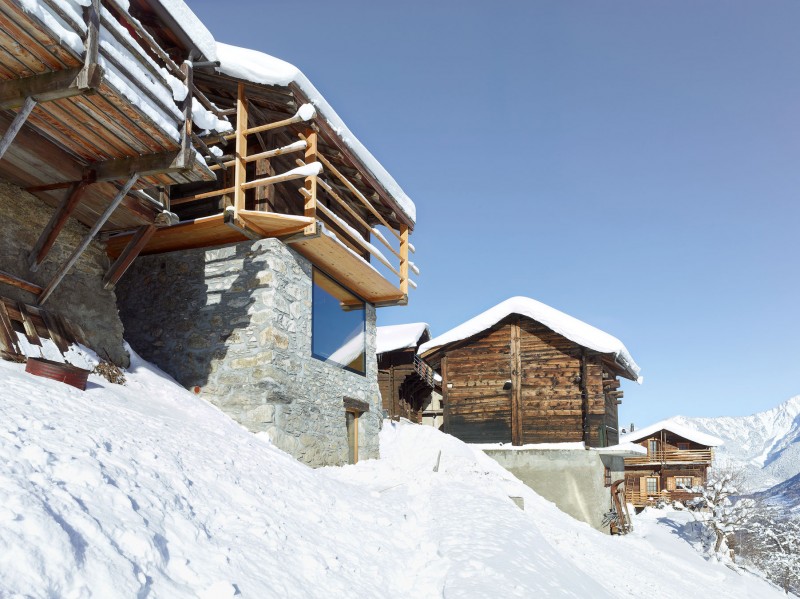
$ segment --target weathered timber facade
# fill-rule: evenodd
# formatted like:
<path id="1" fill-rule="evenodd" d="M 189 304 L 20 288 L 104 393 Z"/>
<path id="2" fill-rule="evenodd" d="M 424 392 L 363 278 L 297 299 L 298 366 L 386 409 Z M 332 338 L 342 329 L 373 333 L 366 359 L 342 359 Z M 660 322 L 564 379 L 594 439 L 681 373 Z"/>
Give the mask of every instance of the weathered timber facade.
<path id="1" fill-rule="evenodd" d="M 528 316 L 512 313 L 503 317 L 487 329 L 437 347 L 422 346 L 422 357 L 441 373 L 444 410 L 444 431 L 472 443 L 510 442 L 515 445 L 564 442 L 583 442 L 592 448 L 618 444 L 619 377 L 635 378 L 634 374 L 620 365 L 611 353 L 596 351 L 574 341 Z"/>
<path id="2" fill-rule="evenodd" d="M 714 444 L 718 444 L 714 439 L 694 438 L 691 432 L 680 434 L 662 427 L 657 430 L 648 427 L 640 433 L 630 433 L 624 437 L 624 441 L 638 444 L 647 449 L 647 455 L 625 458 L 625 478 L 626 500 L 638 508 L 664 501 L 669 502 L 690 500 L 698 495 L 691 489 L 705 485 L 714 455 Z"/>

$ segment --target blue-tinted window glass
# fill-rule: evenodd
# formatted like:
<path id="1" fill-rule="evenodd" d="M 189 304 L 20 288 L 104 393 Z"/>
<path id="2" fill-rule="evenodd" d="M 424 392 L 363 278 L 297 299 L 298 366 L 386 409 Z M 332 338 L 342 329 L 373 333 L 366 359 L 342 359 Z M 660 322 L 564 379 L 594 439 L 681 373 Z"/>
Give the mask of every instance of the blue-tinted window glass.
<path id="1" fill-rule="evenodd" d="M 364 374 L 366 362 L 365 353 L 365 302 L 318 271 L 314 270 L 313 275 L 312 319 L 312 353 L 314 357 L 336 366 L 349 369 Z"/>

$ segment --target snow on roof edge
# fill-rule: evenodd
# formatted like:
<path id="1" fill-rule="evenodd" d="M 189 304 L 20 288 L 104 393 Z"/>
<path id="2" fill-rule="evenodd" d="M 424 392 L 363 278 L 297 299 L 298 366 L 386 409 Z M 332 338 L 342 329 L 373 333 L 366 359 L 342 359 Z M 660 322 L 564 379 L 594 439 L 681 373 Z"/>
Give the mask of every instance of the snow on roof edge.
<path id="1" fill-rule="evenodd" d="M 428 324 L 423 322 L 389 325 L 377 327 L 376 342 L 376 353 L 379 354 L 397 350 L 415 347 L 422 336 L 426 331 L 430 336 L 430 329 Z"/>
<path id="2" fill-rule="evenodd" d="M 175 26 L 181 29 L 188 39 L 194 44 L 196 48 L 202 52 L 206 60 L 213 61 L 217 60 L 216 42 L 212 34 L 194 12 L 190 9 L 186 3 L 181 0 L 155 0 L 175 22 Z"/>
<path id="3" fill-rule="evenodd" d="M 650 435 L 663 429 L 668 430 L 677 435 L 700 444 L 712 447 L 723 445 L 724 441 L 712 435 L 699 431 L 678 423 L 671 419 L 662 420 L 648 426 L 620 436 L 620 444 L 636 442 Z"/>
<path id="4" fill-rule="evenodd" d="M 643 380 L 640 374 L 640 368 L 620 340 L 580 320 L 536 300 L 521 296 L 514 296 L 421 345 L 417 352 L 422 356 L 451 343 L 463 340 L 489 329 L 504 318 L 512 314 L 518 314 L 532 319 L 546 326 L 555 332 L 578 344 L 601 353 L 614 354 L 616 362 L 640 384 Z"/>
<path id="5" fill-rule="evenodd" d="M 412 222 L 416 222 L 416 206 L 389 173 L 349 129 L 335 111 L 311 82 L 296 66 L 260 51 L 238 47 L 220 42 L 216 42 L 217 58 L 220 62 L 219 71 L 225 74 L 259 84 L 286 86 L 293 82 L 302 90 L 331 128 L 385 189 L 395 201 L 398 207 Z"/>

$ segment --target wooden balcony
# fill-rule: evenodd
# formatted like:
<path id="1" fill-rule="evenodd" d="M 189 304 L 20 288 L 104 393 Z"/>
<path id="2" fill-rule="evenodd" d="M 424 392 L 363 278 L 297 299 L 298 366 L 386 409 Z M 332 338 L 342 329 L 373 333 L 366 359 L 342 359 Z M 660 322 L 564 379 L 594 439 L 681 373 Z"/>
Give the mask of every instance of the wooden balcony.
<path id="1" fill-rule="evenodd" d="M 710 465 L 713 459 L 713 450 L 666 450 L 649 453 L 645 456 L 630 458 L 625 458 L 625 465 L 629 466 L 653 464 L 699 464 Z"/>
<path id="2" fill-rule="evenodd" d="M 625 498 L 627 502 L 637 507 L 643 507 L 656 505 L 660 502 L 671 503 L 675 501 L 685 503 L 699 496 L 701 494 L 682 490 L 671 491 L 665 490 L 652 494 L 631 490 L 626 490 Z"/>
<path id="3" fill-rule="evenodd" d="M 365 191 L 360 173 L 348 174 L 331 154 L 341 159 L 341 153 L 332 152 L 323 145 L 320 133 L 312 126 L 316 115 L 312 104 L 304 104 L 290 117 L 268 121 L 261 110 L 251 106 L 246 85 L 238 83 L 235 96 L 236 128 L 234 133 L 215 139 L 207 139 L 206 158 L 210 169 L 220 175 L 215 189 L 193 187 L 197 193 L 175 192 L 169 204 L 178 213 L 191 214 L 198 206 L 211 213 L 158 230 L 142 248 L 142 255 L 268 238 L 279 238 L 317 267 L 367 301 L 379 306 L 406 304 L 409 287 L 415 286 L 408 273 L 418 271 L 408 257 L 415 250 L 409 242 L 409 226 L 392 221 Z M 110 238 L 107 245 L 109 256 L 117 257 L 132 238 L 133 232 Z M 210 150 L 216 144 L 230 154 Z M 257 140 L 259 152 L 253 151 Z"/>

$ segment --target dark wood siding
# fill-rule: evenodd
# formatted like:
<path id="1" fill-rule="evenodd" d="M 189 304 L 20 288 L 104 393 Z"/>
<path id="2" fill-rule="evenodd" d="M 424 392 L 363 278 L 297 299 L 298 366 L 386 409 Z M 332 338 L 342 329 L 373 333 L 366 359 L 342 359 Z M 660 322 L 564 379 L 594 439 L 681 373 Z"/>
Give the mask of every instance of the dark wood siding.
<path id="1" fill-rule="evenodd" d="M 446 377 L 444 431 L 465 441 L 477 443 L 511 442 L 511 391 L 502 389 L 506 382 L 511 379 L 511 357 L 510 353 L 511 327 L 506 323 L 471 339 L 469 344 L 448 351 L 444 376 Z"/>

